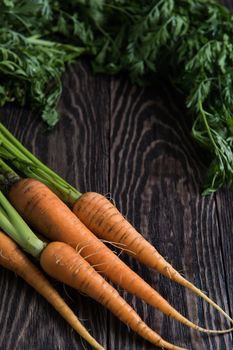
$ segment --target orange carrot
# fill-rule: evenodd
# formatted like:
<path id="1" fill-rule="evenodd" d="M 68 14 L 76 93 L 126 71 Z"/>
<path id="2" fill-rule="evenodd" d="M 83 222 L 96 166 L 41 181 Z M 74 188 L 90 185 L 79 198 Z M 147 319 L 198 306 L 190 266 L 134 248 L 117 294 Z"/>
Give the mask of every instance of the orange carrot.
<path id="1" fill-rule="evenodd" d="M 77 253 L 75 249 L 65 243 L 59 242 L 52 242 L 44 249 L 39 260 L 44 271 L 59 281 L 68 285 L 86 294 L 107 308 L 124 323 L 130 327 L 134 331 L 145 339 L 153 344 L 163 348 L 174 350 L 184 350 L 184 349 L 167 342 L 145 324 L 134 310 L 126 302 L 112 286 L 100 275 L 92 268 L 90 264 Z"/>
<path id="2" fill-rule="evenodd" d="M 177 311 L 157 292 L 151 287 L 125 264 L 90 231 L 87 228 L 74 214 L 48 187 L 34 179 L 22 179 L 11 186 L 8 196 L 11 202 L 26 221 L 37 230 L 48 237 L 51 240 L 66 242 L 81 253 L 92 266 L 98 266 L 109 279 L 123 288 L 139 297 L 166 314 L 181 322 L 189 327 L 206 332 L 213 332 L 220 333 L 226 331 L 218 331 L 206 330 L 194 324 L 188 320 Z"/>
<path id="3" fill-rule="evenodd" d="M 75 331 L 79 334 L 90 344 L 97 350 L 105 350 L 88 332 L 65 302 L 58 293 L 52 286 L 39 269 L 36 268 L 26 256 L 19 248 L 13 240 L 6 235 L 0 230 L 0 265 L 14 272 L 25 280 L 29 284 L 51 304 L 68 323 L 72 326 Z"/>
<path id="4" fill-rule="evenodd" d="M 0 190 L 0 225 L 4 227 L 11 237 L 19 242 L 20 246 L 27 250 L 31 254 L 40 259 L 41 265 L 52 277 L 69 285 L 90 296 L 107 307 L 124 322 L 146 339 L 157 345 L 166 347 L 169 349 L 182 349 L 167 342 L 145 325 L 137 314 L 120 296 L 115 289 L 106 282 L 80 254 L 73 248 L 66 243 L 56 242 L 47 244 L 40 240 L 31 230 L 16 211 L 7 200 Z M 39 282 L 38 292 L 42 291 L 47 296 L 51 299 L 53 305 L 57 306 L 54 293 L 46 294 L 52 290 L 50 289 L 46 291 L 46 281 L 40 277 L 40 273 L 34 274 L 34 266 L 28 261 L 25 262 L 25 255 L 22 259 L 22 253 L 13 242 L 3 235 L 1 255 L 2 263 L 17 272 L 21 273 L 25 280 L 37 287 Z"/>
<path id="5" fill-rule="evenodd" d="M 186 279 L 168 263 L 150 243 L 126 220 L 118 210 L 107 198 L 100 194 L 93 192 L 88 192 L 79 197 L 73 207 L 73 211 L 82 222 L 97 236 L 102 239 L 121 244 L 126 248 L 126 253 L 133 256 L 133 257 L 147 266 L 158 271 L 159 272 L 170 279 L 188 288 L 201 297 L 214 307 L 232 322 L 231 318 L 215 303 L 199 289 Z"/>
<path id="6" fill-rule="evenodd" d="M 229 320 L 233 322 L 223 309 L 190 282 L 183 277 L 160 255 L 158 251 L 137 232 L 108 200 L 102 195 L 95 193 L 91 193 L 82 194 L 44 164 L 27 149 L 0 123 L 0 136 L 4 151 L 2 152 L 2 156 L 12 164 L 23 174 L 28 177 L 32 177 L 39 180 L 47 185 L 67 204 L 73 208 L 74 212 L 89 229 L 97 236 L 107 241 L 114 242 L 122 245 L 128 253 L 149 267 L 153 268 L 172 280 L 188 288 L 198 295 L 214 307 Z M 138 290 L 134 291 L 127 289 L 128 284 L 124 285 L 116 281 L 114 281 L 129 291 L 137 295 L 148 302 L 146 298 L 137 294 Z M 105 274 L 108 275 L 107 264 L 105 266 Z"/>

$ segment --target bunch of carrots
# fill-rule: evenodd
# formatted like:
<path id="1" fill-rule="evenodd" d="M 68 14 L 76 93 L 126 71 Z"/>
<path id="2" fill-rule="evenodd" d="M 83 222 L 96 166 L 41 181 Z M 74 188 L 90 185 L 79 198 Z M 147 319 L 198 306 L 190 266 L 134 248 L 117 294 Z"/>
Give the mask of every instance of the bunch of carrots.
<path id="1" fill-rule="evenodd" d="M 91 192 L 82 194 L 40 161 L 21 144 L 4 126 L 0 123 L 0 230 L 0 264 L 14 271 L 23 278 L 51 303 L 54 307 L 79 334 L 96 349 L 104 349 L 91 336 L 38 268 L 32 264 L 23 251 L 38 259 L 43 270 L 50 276 L 86 294 L 104 306 L 123 322 L 142 337 L 153 344 L 164 349 L 185 350 L 168 342 L 146 325 L 136 312 L 104 278 L 105 276 L 111 281 L 167 315 L 189 327 L 207 333 L 222 333 L 231 332 L 233 328 L 222 330 L 210 330 L 200 327 L 183 316 L 158 293 L 118 257 L 105 243 L 109 242 L 119 247 L 142 263 L 194 292 L 225 316 L 233 324 L 233 319 L 219 306 L 200 290 L 178 273 L 140 233 L 127 221 L 110 201 L 100 194 Z M 37 237 L 32 230 L 36 231 L 46 238 L 46 242 L 42 239 Z"/>

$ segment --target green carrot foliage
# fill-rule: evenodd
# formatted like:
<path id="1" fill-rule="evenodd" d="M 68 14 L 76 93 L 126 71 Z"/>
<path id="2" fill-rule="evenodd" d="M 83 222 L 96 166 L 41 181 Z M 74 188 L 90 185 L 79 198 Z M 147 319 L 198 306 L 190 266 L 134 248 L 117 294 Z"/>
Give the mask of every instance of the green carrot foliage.
<path id="1" fill-rule="evenodd" d="M 32 107 L 40 108 L 42 117 L 50 127 L 56 124 L 59 118 L 57 106 L 62 89 L 61 79 L 67 63 L 72 62 L 84 54 L 88 56 L 95 72 L 113 74 L 123 71 L 127 71 L 132 81 L 142 85 L 155 81 L 154 77 L 170 77 L 184 95 L 189 114 L 193 121 L 192 136 L 211 153 L 212 159 L 207 176 L 204 193 L 208 194 L 223 186 L 233 186 L 233 116 L 232 112 L 233 104 L 233 16 L 227 9 L 214 0 L 154 0 L 150 1 L 120 0 L 68 0 L 64 2 L 52 0 L 3 0 L 0 5 L 0 103 L 1 107 L 7 102 L 17 101 L 22 105 L 29 102 Z"/>

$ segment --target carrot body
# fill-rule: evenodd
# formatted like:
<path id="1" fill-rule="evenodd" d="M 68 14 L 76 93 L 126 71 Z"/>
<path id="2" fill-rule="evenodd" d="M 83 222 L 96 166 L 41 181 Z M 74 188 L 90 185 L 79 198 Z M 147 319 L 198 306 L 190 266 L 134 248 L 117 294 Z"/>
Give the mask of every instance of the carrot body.
<path id="1" fill-rule="evenodd" d="M 127 221 L 113 204 L 105 197 L 99 193 L 91 192 L 87 192 L 80 197 L 75 203 L 73 207 L 73 211 L 80 220 L 99 238 L 124 245 L 126 249 L 127 254 L 131 255 L 136 259 L 151 268 L 156 270 L 168 278 L 188 288 L 205 300 L 214 307 L 228 319 L 232 322 L 232 320 L 229 315 L 224 312 L 221 308 L 199 289 L 186 279 L 168 263 L 150 243 Z"/>
<path id="2" fill-rule="evenodd" d="M 48 281 L 39 269 L 36 268 L 19 248 L 13 240 L 0 231 L 0 265 L 14 272 L 25 280 L 29 284 L 51 304 L 68 323 L 72 326 L 75 331 L 79 334 L 90 344 L 96 349 L 101 350 L 105 349 L 99 344 L 96 341 L 88 332 L 57 292 Z"/>
<path id="3" fill-rule="evenodd" d="M 49 275 L 62 282 L 86 294 L 107 308 L 124 323 L 128 325 L 131 329 L 153 344 L 167 349 L 180 350 L 181 348 L 171 344 L 162 339 L 158 334 L 153 331 L 146 325 L 132 308 L 104 278 L 96 272 L 86 260 L 73 248 L 66 243 L 58 242 L 51 242 L 44 250 L 41 255 L 40 262 L 42 267 Z"/>
<path id="4" fill-rule="evenodd" d="M 170 316 L 189 327 L 205 332 L 208 331 L 196 325 L 184 317 L 176 310 L 157 292 L 125 264 L 78 219 L 75 215 L 48 187 L 34 179 L 23 179 L 12 186 L 8 194 L 8 198 L 17 210 L 30 225 L 53 241 L 59 241 L 67 243 L 77 250 L 80 250 L 81 255 L 92 265 L 103 271 L 104 275 L 108 277 L 113 282 L 117 284 L 129 292 L 144 300 L 149 304 L 158 309 L 165 314 Z M 223 331 L 213 331 L 218 333 Z M 213 332 L 209 329 L 208 332 Z"/>
<path id="5" fill-rule="evenodd" d="M 127 221 L 113 204 L 105 197 L 98 193 L 91 192 L 87 192 L 80 197 L 75 203 L 73 207 L 73 211 L 80 220 L 95 234 L 102 239 L 108 240 L 112 242 L 124 244 L 127 249 L 127 253 L 147 266 L 158 271 L 170 279 L 175 280 L 182 278 L 182 277 L 158 252 L 148 241 L 144 239 L 142 235 Z"/>

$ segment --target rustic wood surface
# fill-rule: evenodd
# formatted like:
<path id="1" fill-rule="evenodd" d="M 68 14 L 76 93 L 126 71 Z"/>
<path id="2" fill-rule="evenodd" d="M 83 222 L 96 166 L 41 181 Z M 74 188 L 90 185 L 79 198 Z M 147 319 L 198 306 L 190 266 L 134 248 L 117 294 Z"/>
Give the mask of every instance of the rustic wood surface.
<path id="1" fill-rule="evenodd" d="M 190 137 L 190 126 L 187 122 L 187 112 L 179 96 L 165 83 L 149 89 L 143 89 L 131 85 L 125 77 L 93 76 L 87 62 L 69 66 L 64 77 L 64 89 L 59 108 L 62 117 L 60 123 L 51 131 L 46 130 L 37 113 L 10 105 L 1 110 L 0 119 L 21 141 L 43 161 L 83 192 L 89 190 L 97 191 L 112 197 L 121 211 L 168 260 L 191 281 L 203 290 L 230 314 L 233 307 L 233 266 L 232 262 L 233 242 L 232 234 L 233 220 L 232 209 L 233 191 L 222 191 L 205 198 L 200 195 L 204 169 L 203 152 Z M 16 275 L 0 268 L 0 350 L 82 350 L 91 348 L 81 340 L 49 305 Z M 156 348 L 136 335 L 98 304 L 73 290 L 53 281 L 53 284 L 99 342 L 109 350 L 151 350 Z M 169 319 L 128 293 L 119 291 L 150 326 L 172 343 L 194 350 L 229 350 L 233 348 L 232 334 L 220 336 L 210 336 L 192 331 L 175 321 Z M 194 295 L 123 254 L 121 258 L 172 303 L 177 309 L 191 320 L 207 328 L 223 328 L 229 326 L 216 312 Z"/>

